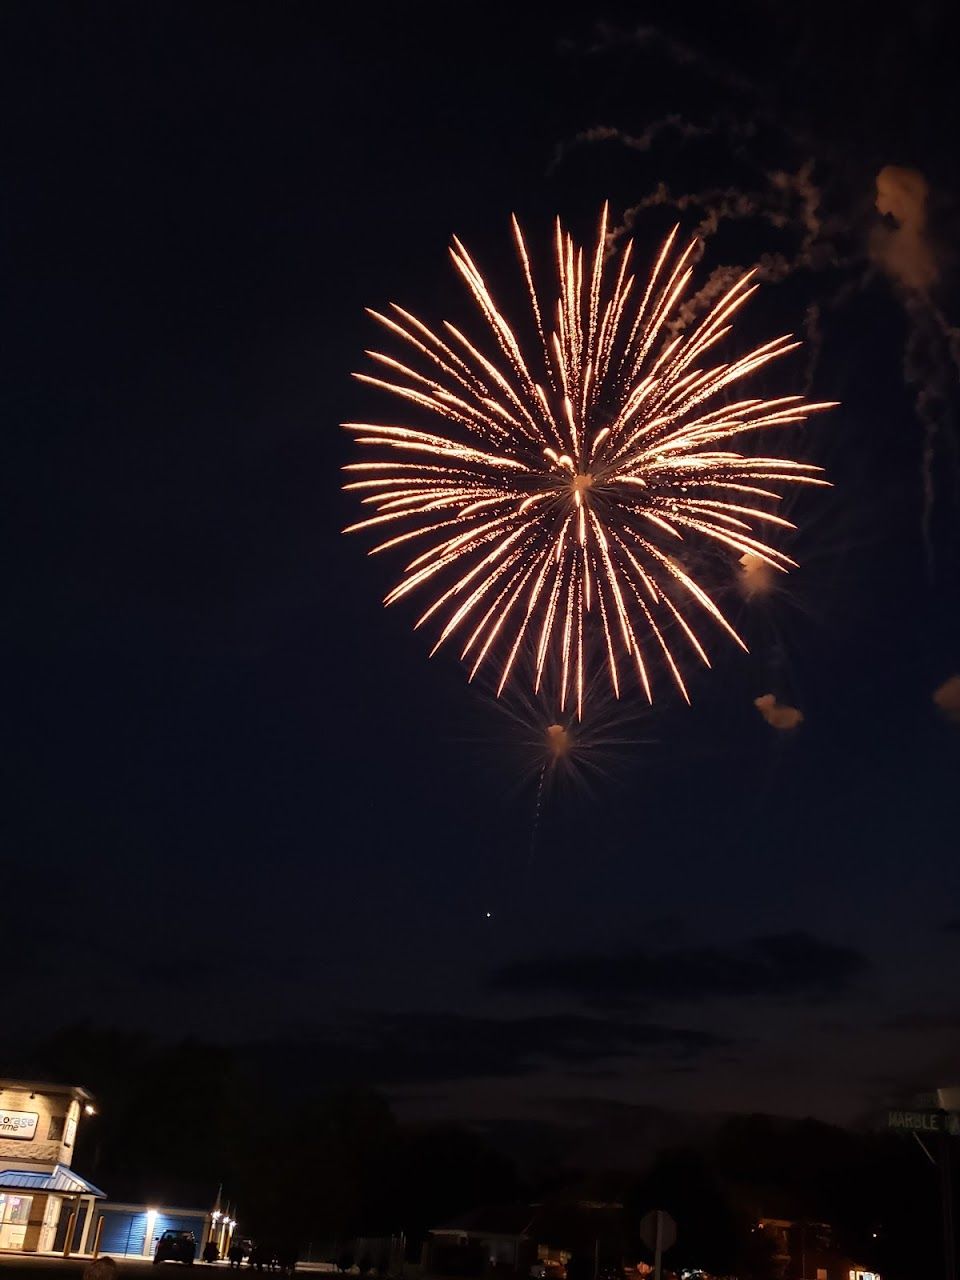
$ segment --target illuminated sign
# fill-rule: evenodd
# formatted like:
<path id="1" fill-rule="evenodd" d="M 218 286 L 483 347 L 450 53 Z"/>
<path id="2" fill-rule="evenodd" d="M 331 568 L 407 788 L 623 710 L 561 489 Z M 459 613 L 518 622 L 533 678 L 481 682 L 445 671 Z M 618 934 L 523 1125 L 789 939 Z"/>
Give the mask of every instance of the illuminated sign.
<path id="1" fill-rule="evenodd" d="M 0 1110 L 0 1138 L 28 1141 L 35 1140 L 39 1116 L 35 1113 Z"/>

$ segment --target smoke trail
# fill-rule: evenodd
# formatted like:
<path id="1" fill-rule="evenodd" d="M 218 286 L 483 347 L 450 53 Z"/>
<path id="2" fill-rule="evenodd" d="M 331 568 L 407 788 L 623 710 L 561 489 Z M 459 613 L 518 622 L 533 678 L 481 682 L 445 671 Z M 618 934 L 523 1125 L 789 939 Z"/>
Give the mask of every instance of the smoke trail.
<path id="1" fill-rule="evenodd" d="M 930 295 L 941 277 L 935 246 L 929 234 L 927 208 L 930 188 L 924 176 L 916 170 L 887 165 L 876 178 L 876 209 L 888 221 L 874 228 L 869 241 L 870 257 L 890 279 L 900 297 L 908 323 L 908 338 L 904 349 L 903 368 L 905 381 L 915 388 L 915 406 L 923 431 L 921 455 L 921 480 L 923 496 L 922 530 L 928 574 L 934 577 L 933 518 L 936 493 L 933 468 L 940 440 L 950 441 L 954 454 L 954 470 L 957 475 L 957 440 L 951 404 L 960 367 L 958 331 L 950 326 Z"/>
<path id="2" fill-rule="evenodd" d="M 804 321 L 807 360 L 803 388 L 809 394 L 823 347 L 825 312 L 835 313 L 881 274 L 890 282 L 908 323 L 902 361 L 904 383 L 913 390 L 915 413 L 922 429 L 920 464 L 922 495 L 921 529 L 928 575 L 934 578 L 934 527 L 938 457 L 949 448 L 957 498 L 960 502 L 960 442 L 956 412 L 960 355 L 960 327 L 952 325 L 932 297 L 942 273 L 936 245 L 928 229 L 929 184 L 919 171 L 888 165 L 877 174 L 875 208 L 884 221 L 866 225 L 858 212 L 829 216 L 824 213 L 824 194 L 809 158 L 795 170 L 777 169 L 764 172 L 753 189 L 732 186 L 677 193 L 661 182 L 624 212 L 621 222 L 608 230 L 607 242 L 610 252 L 649 209 L 664 208 L 699 219 L 693 230 L 703 245 L 727 223 L 753 221 L 796 238 L 789 248 L 761 254 L 758 261 L 719 264 L 676 314 L 670 327 L 674 333 L 687 327 L 733 284 L 747 266 L 754 266 L 759 280 L 774 284 L 801 272 L 820 276 L 820 297 L 808 307 Z M 650 126 L 635 140 L 613 128 L 580 132 L 577 144 L 613 140 L 636 150 L 647 150 L 666 137 L 736 136 L 736 125 L 718 117 L 706 125 L 685 125 L 674 115 Z M 627 40 L 641 48 L 658 47 L 678 62 L 700 64 L 688 50 L 676 50 L 666 37 L 654 39 L 653 29 L 640 29 L 625 36 L 606 32 L 606 43 Z M 822 274 L 828 270 L 834 278 L 825 289 Z M 558 148 L 558 158 L 570 149 Z"/>

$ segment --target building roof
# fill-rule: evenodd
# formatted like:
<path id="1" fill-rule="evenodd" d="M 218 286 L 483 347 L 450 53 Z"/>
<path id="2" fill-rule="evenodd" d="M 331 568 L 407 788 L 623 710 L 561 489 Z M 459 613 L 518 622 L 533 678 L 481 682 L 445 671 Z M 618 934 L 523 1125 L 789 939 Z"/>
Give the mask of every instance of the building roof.
<path id="1" fill-rule="evenodd" d="M 556 1198 L 536 1207 L 535 1215 L 529 1233 L 541 1244 L 577 1252 L 592 1249 L 597 1240 L 610 1247 L 623 1238 L 623 1207 L 617 1203 L 608 1204 L 600 1202 Z"/>
<path id="2" fill-rule="evenodd" d="M 81 1101 L 90 1102 L 94 1100 L 91 1092 L 82 1086 L 44 1081 L 7 1078 L 0 1078 L 0 1095 L 5 1090 L 21 1092 L 34 1092 L 42 1094 L 66 1095 Z"/>
<path id="3" fill-rule="evenodd" d="M 107 1194 L 62 1164 L 56 1164 L 51 1172 L 44 1172 L 16 1169 L 0 1170 L 0 1190 L 11 1189 L 19 1189 L 66 1194 L 92 1195 L 98 1198 L 105 1198 Z"/>
<path id="4" fill-rule="evenodd" d="M 99 1210 L 106 1212 L 113 1211 L 129 1211 L 147 1213 L 150 1208 L 154 1208 L 158 1214 L 192 1216 L 203 1218 L 211 1218 L 211 1210 L 202 1208 L 189 1208 L 184 1206 L 163 1204 L 159 1205 L 155 1202 L 133 1202 L 109 1201 L 99 1206 Z"/>
<path id="5" fill-rule="evenodd" d="M 510 1239 L 529 1238 L 543 1244 L 575 1250 L 592 1247 L 597 1239 L 612 1241 L 622 1236 L 623 1211 L 621 1204 L 576 1199 L 571 1195 L 532 1205 L 481 1206 L 430 1230 L 433 1236 L 454 1236 L 483 1239 L 494 1237 Z"/>
<path id="6" fill-rule="evenodd" d="M 504 1206 L 483 1206 L 463 1214 L 452 1220 L 432 1229 L 433 1235 L 448 1235 L 519 1237 L 525 1235 L 533 1214 L 533 1209 L 528 1205 L 508 1205 Z"/>

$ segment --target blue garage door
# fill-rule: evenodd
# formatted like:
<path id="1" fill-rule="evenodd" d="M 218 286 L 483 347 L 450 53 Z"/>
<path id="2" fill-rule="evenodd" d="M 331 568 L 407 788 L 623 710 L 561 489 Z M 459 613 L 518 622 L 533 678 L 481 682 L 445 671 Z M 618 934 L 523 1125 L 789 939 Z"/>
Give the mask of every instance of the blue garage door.
<path id="1" fill-rule="evenodd" d="M 100 1247 L 102 1252 L 124 1254 L 137 1256 L 142 1255 L 146 1237 L 146 1211 L 128 1212 L 108 1210 L 103 1214 L 104 1224 Z"/>

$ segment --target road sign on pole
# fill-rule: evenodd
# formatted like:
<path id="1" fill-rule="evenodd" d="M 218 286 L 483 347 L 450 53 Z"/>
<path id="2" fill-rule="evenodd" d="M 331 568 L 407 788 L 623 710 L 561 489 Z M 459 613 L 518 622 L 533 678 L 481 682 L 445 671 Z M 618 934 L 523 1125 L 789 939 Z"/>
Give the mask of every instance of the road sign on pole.
<path id="1" fill-rule="evenodd" d="M 888 1128 L 923 1133 L 946 1133 L 952 1136 L 960 1136 L 960 1113 L 943 1111 L 911 1111 L 889 1110 L 888 1115 Z"/>
<path id="2" fill-rule="evenodd" d="M 928 1110 L 888 1111 L 888 1128 L 912 1133 L 930 1161 L 939 1165 L 941 1184 L 941 1199 L 943 1228 L 945 1280 L 957 1280 L 956 1265 L 956 1252 L 953 1215 L 953 1200 L 950 1137 L 960 1136 L 960 1111 Z M 935 1160 L 920 1135 L 938 1135 L 939 1160 Z M 941 1094 L 956 1094 L 956 1090 L 944 1090 L 933 1096 L 931 1101 L 939 1101 Z M 921 1105 L 927 1100 L 920 1098 Z"/>
<path id="3" fill-rule="evenodd" d="M 677 1236 L 676 1223 L 668 1213 L 662 1210 L 652 1210 L 646 1214 L 640 1222 L 639 1231 L 641 1239 L 654 1254 L 654 1280 L 661 1280 L 661 1255 L 675 1243 Z"/>

